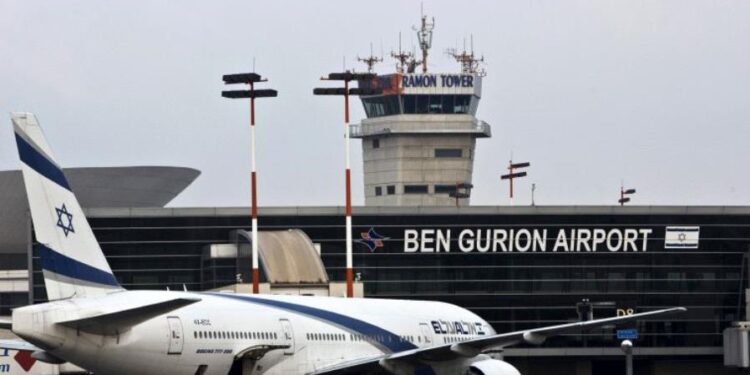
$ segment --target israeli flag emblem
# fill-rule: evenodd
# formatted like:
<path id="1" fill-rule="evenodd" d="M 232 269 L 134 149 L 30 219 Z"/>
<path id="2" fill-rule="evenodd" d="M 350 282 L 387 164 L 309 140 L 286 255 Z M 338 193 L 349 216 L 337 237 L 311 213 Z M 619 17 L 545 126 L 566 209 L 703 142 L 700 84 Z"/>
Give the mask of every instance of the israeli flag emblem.
<path id="1" fill-rule="evenodd" d="M 699 245 L 699 240 L 700 226 L 670 226 L 666 228 L 664 249 L 697 249 Z"/>

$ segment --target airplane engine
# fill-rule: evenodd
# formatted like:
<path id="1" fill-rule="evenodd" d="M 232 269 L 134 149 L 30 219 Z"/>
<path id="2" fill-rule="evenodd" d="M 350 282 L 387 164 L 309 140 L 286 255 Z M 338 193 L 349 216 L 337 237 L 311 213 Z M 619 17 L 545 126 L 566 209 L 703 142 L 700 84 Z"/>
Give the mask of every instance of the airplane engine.
<path id="1" fill-rule="evenodd" d="M 471 363 L 467 372 L 468 375 L 520 375 L 520 372 L 514 367 L 508 363 L 503 361 L 492 359 L 487 359 Z"/>

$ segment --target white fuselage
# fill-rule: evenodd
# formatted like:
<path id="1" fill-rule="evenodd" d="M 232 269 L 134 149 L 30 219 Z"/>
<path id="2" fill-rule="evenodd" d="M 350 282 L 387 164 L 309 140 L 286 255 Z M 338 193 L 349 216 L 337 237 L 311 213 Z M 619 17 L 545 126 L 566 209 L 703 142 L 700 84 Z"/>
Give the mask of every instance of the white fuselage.
<path id="1" fill-rule="evenodd" d="M 372 299 L 346 299 L 342 298 L 149 291 L 122 291 L 95 298 L 72 299 L 25 307 L 14 311 L 14 331 L 20 336 L 56 356 L 99 374 L 157 374 L 161 375 L 196 374 L 203 365 L 203 374 L 228 374 L 235 360 L 241 359 L 234 369 L 244 366 L 254 374 L 301 374 L 347 361 L 418 348 L 462 341 L 474 337 L 495 334 L 490 325 L 473 313 L 453 305 L 436 302 Z M 54 323 L 66 320 L 85 318 L 85 312 L 160 297 L 166 293 L 169 297 L 199 297 L 201 301 L 135 325 L 127 331 L 104 335 L 90 333 Z"/>

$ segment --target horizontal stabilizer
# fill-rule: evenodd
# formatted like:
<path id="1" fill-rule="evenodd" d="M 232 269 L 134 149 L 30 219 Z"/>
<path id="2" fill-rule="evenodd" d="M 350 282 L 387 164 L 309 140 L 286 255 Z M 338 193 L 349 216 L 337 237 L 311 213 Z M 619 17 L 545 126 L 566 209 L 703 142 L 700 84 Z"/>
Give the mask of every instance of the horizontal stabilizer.
<path id="1" fill-rule="evenodd" d="M 108 335 L 114 335 L 128 330 L 132 326 L 143 322 L 150 319 L 177 309 L 200 301 L 200 298 L 180 297 L 154 303 L 142 305 L 111 312 L 101 313 L 95 313 L 90 316 L 83 318 L 57 322 L 58 324 L 95 334 Z"/>
<path id="2" fill-rule="evenodd" d="M 12 329 L 12 321 L 11 319 L 3 318 L 4 319 L 0 319 L 0 329 L 3 329 L 8 330 Z"/>
<path id="3" fill-rule="evenodd" d="M 14 350 L 21 351 L 29 351 L 33 352 L 36 351 L 40 351 L 41 349 L 25 341 L 19 340 L 14 340 L 8 339 L 6 340 L 0 340 L 0 349 Z"/>

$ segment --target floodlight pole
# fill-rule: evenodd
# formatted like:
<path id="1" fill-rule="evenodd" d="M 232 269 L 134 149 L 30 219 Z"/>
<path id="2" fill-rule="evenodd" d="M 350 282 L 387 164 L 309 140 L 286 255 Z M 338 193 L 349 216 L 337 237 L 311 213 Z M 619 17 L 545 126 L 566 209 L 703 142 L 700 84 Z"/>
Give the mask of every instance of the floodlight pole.
<path id="1" fill-rule="evenodd" d="M 346 284 L 346 296 L 350 298 L 354 297 L 353 282 L 354 282 L 353 263 L 352 215 L 351 194 L 350 140 L 350 122 L 349 99 L 349 95 L 373 95 L 379 93 L 379 91 L 368 89 L 350 89 L 349 86 L 350 81 L 355 80 L 359 81 L 373 78 L 377 75 L 373 73 L 355 73 L 348 71 L 341 73 L 331 73 L 326 77 L 321 78 L 321 80 L 335 80 L 344 82 L 344 88 L 315 88 L 313 91 L 314 95 L 344 95 L 345 157 L 345 210 L 346 236 L 346 268 L 345 272 Z"/>
<path id="2" fill-rule="evenodd" d="M 352 232 L 352 218 L 351 195 L 351 179 L 350 156 L 350 126 L 349 103 L 349 80 L 344 80 L 344 88 L 345 124 L 344 122 L 345 132 L 345 190 L 346 200 L 345 204 L 346 226 L 346 291 L 348 298 L 353 298 L 353 255 Z"/>
<path id="3" fill-rule="evenodd" d="M 527 172 L 513 172 L 516 170 L 523 168 L 530 167 L 530 162 L 517 163 L 513 163 L 512 159 L 510 159 L 508 168 L 509 173 L 501 176 L 501 180 L 505 179 L 509 180 L 510 192 L 510 205 L 513 206 L 514 190 L 513 180 L 516 178 L 526 177 Z"/>
<path id="4" fill-rule="evenodd" d="M 628 197 L 628 196 L 636 193 L 636 189 L 625 189 L 623 184 L 621 184 L 620 194 L 620 198 L 618 201 L 622 207 L 624 204 L 630 201 L 630 197 Z"/>
<path id="5" fill-rule="evenodd" d="M 255 97 L 276 97 L 278 93 L 274 90 L 255 90 L 254 83 L 267 81 L 255 73 L 242 73 L 222 76 L 225 84 L 236 84 L 240 83 L 249 85 L 249 90 L 222 91 L 222 96 L 228 98 L 236 99 L 241 98 L 250 98 L 250 115 L 251 169 L 251 223 L 252 239 L 251 243 L 252 249 L 252 294 L 259 294 L 259 275 L 258 242 L 259 241 L 258 232 L 257 186 L 256 145 L 255 122 Z"/>
<path id="6" fill-rule="evenodd" d="M 250 116 L 251 148 L 251 220 L 252 242 L 252 286 L 253 294 L 259 294 L 259 282 L 258 247 L 258 226 L 257 203 L 257 178 L 256 155 L 255 112 L 255 97 L 251 95 L 250 102 Z M 254 93 L 254 83 L 250 81 L 250 91 Z"/>

